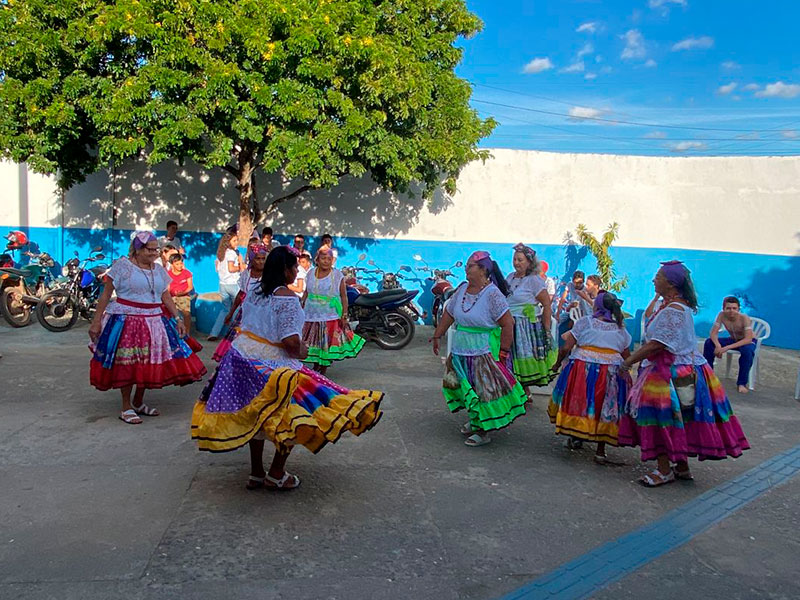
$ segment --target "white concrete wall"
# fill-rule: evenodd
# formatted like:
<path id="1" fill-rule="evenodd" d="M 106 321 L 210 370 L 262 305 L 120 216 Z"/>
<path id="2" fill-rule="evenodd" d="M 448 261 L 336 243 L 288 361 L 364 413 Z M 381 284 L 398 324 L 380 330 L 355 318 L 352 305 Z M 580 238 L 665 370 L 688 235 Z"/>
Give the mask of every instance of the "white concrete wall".
<path id="1" fill-rule="evenodd" d="M 454 199 L 438 194 L 431 203 L 399 197 L 375 189 L 369 181 L 344 180 L 336 189 L 307 194 L 286 204 L 271 222 L 277 233 L 328 232 L 339 236 L 434 240 L 504 242 L 524 240 L 557 245 L 580 221 L 597 233 L 613 220 L 621 223 L 619 246 L 698 249 L 781 255 L 797 255 L 800 214 L 800 157 L 725 157 L 717 158 L 649 157 L 492 150 L 493 158 L 484 163 L 473 163 L 463 170 Z M 175 217 L 186 231 L 219 231 L 236 219 L 238 193 L 229 177 L 219 169 L 206 171 L 195 165 L 164 164 L 149 169 L 141 160 L 117 169 L 114 176 L 104 170 L 67 192 L 65 221 L 68 227 L 103 229 L 112 225 L 112 205 L 117 209 L 116 229 L 132 229 L 138 227 L 163 228 L 165 220 Z M 60 202 L 52 179 L 36 175 L 15 164 L 0 163 L 0 183 L 4 199 L 0 208 L 0 226 L 60 226 Z M 260 175 L 257 189 L 262 198 L 278 193 L 282 187 L 274 176 Z"/>

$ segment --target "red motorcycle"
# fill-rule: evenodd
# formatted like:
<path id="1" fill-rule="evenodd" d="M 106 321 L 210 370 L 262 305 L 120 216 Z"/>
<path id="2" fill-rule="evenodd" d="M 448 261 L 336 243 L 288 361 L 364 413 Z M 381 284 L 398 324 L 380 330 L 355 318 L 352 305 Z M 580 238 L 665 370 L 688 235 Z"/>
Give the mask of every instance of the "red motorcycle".
<path id="1" fill-rule="evenodd" d="M 418 261 L 424 263 L 424 266 L 419 268 L 420 271 L 432 273 L 432 275 L 427 278 L 433 282 L 431 292 L 434 297 L 431 309 L 432 318 L 434 327 L 437 326 L 443 314 L 446 301 L 451 297 L 455 290 L 454 286 L 448 278 L 454 276 L 452 269 L 462 267 L 464 262 L 458 261 L 448 269 L 431 269 L 418 253 L 413 258 Z"/>

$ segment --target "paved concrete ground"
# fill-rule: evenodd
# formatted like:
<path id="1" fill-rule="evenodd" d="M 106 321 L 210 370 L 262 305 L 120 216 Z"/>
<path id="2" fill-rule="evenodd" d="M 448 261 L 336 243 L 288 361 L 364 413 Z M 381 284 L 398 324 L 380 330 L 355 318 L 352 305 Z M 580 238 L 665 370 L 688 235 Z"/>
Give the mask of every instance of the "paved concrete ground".
<path id="1" fill-rule="evenodd" d="M 753 447 L 742 459 L 692 465 L 697 481 L 648 491 L 634 482 L 643 471 L 636 450 L 609 450 L 625 466 L 599 467 L 591 462 L 592 449 L 568 452 L 554 435 L 545 414 L 546 396 L 538 397 L 530 414 L 496 435 L 492 444 L 475 450 L 465 446 L 457 428 L 465 419 L 448 413 L 438 390 L 442 365 L 429 354 L 427 328 L 403 352 L 387 352 L 370 345 L 357 360 L 333 367 L 329 374 L 342 385 L 386 390 L 385 417 L 375 429 L 360 438 L 347 437 L 315 456 L 300 448 L 290 459 L 290 468 L 304 479 L 301 489 L 291 493 L 247 492 L 243 487 L 249 469 L 246 451 L 212 455 L 197 452 L 188 431 L 191 408 L 201 384 L 152 392 L 147 399 L 163 413 L 136 427 L 118 421 L 118 396 L 89 388 L 85 324 L 66 334 L 51 334 L 35 324 L 25 330 L 0 329 L 0 539 L 0 598 L 108 599 L 331 598 L 495 599 L 605 542 L 648 523 L 707 490 L 800 443 L 800 404 L 792 399 L 799 353 L 765 350 L 762 362 L 763 382 L 754 394 L 731 397 Z M 706 533 L 596 594 L 595 598 L 799 598 L 800 476 L 766 494 Z M 211 347 L 201 353 L 210 368 Z"/>

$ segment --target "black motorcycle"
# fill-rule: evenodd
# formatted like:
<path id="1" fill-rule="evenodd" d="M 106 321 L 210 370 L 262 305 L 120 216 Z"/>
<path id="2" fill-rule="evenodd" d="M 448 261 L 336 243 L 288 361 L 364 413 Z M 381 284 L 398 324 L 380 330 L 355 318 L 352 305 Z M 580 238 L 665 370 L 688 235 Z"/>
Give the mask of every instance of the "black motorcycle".
<path id="1" fill-rule="evenodd" d="M 77 257 L 68 260 L 62 271 L 63 275 L 58 288 L 49 292 L 42 297 L 36 307 L 37 317 L 42 326 L 52 332 L 63 332 L 72 328 L 80 316 L 90 321 L 94 316 L 98 301 L 102 293 L 105 274 L 108 270 L 108 266 L 104 264 L 91 267 L 89 265 L 105 258 L 100 252 L 101 247 L 93 248 L 92 255 L 82 261 Z"/>

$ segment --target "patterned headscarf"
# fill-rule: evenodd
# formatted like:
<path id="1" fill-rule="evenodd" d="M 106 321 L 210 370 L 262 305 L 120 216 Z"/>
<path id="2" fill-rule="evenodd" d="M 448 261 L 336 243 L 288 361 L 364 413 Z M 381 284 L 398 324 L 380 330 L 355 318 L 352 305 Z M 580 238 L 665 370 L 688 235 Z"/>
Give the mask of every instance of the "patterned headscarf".
<path id="1" fill-rule="evenodd" d="M 527 260 L 533 264 L 535 264 L 536 260 L 536 251 L 526 245 L 522 243 L 518 243 L 513 247 L 514 253 L 518 252 L 523 254 L 527 259 Z"/>
<path id="2" fill-rule="evenodd" d="M 659 270 L 668 282 L 677 288 L 680 288 L 687 281 L 688 269 L 681 261 L 675 260 L 670 261 L 662 262 Z"/>
<path id="3" fill-rule="evenodd" d="M 282 246 L 287 249 L 289 253 L 297 257 L 301 257 L 301 252 L 296 248 L 294 246 L 288 245 Z"/>
<path id="4" fill-rule="evenodd" d="M 496 285 L 499 285 L 494 272 L 494 262 L 489 253 L 485 251 L 476 251 L 470 256 L 469 260 L 472 260 L 487 272 L 490 280 Z"/>
<path id="5" fill-rule="evenodd" d="M 593 317 L 605 321 L 610 322 L 614 321 L 613 311 L 604 305 L 604 301 L 607 295 L 611 297 L 616 304 L 620 306 L 622 305 L 622 301 L 618 300 L 614 295 L 601 289 L 593 303 Z"/>
<path id="6" fill-rule="evenodd" d="M 266 255 L 270 252 L 266 245 L 262 243 L 255 244 L 249 245 L 247 253 L 247 259 L 249 263 L 254 257 L 261 255 Z"/>
<path id="7" fill-rule="evenodd" d="M 333 248 L 329 245 L 326 245 L 328 244 L 320 246 L 316 253 L 316 256 L 319 256 L 321 254 L 328 254 L 329 256 L 333 256 Z M 300 255 L 298 251 L 298 256 Z"/>
<path id="8" fill-rule="evenodd" d="M 150 231 L 136 231 L 131 236 L 133 248 L 136 250 L 139 250 L 147 245 L 147 243 L 154 241 L 158 241 L 154 234 Z"/>

